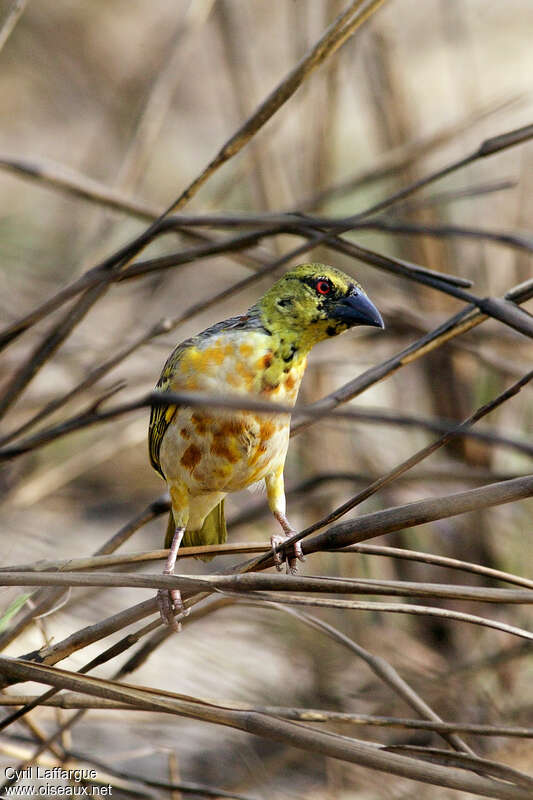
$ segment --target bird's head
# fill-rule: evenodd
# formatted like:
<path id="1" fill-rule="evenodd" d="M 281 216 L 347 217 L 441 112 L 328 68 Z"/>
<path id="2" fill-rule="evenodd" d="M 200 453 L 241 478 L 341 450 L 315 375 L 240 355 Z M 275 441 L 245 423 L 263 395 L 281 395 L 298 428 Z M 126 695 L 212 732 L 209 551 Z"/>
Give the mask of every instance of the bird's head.
<path id="1" fill-rule="evenodd" d="M 354 326 L 363 325 L 385 328 L 381 315 L 359 284 L 352 278 L 335 268 L 318 263 L 301 264 L 287 273 L 271 287 L 256 305 L 264 325 L 272 333 L 293 339 L 301 350 L 307 351 L 317 342 L 339 334 Z"/>

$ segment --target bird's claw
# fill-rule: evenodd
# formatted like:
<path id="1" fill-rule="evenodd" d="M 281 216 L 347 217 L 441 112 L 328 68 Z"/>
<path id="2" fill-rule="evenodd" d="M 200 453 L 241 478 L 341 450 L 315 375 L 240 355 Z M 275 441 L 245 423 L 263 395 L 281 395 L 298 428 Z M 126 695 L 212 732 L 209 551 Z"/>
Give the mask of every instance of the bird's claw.
<path id="1" fill-rule="evenodd" d="M 291 545 L 286 552 L 274 551 L 274 561 L 277 571 L 281 572 L 283 568 L 283 562 L 286 561 L 286 574 L 297 574 L 298 568 L 298 561 L 306 561 L 299 541 Z M 286 535 L 275 535 L 271 536 L 271 548 L 275 548 L 283 544 L 288 538 L 297 532 L 290 529 Z"/>
<path id="2" fill-rule="evenodd" d="M 181 632 L 181 621 L 176 618 L 175 614 L 178 613 L 182 618 L 188 615 L 190 609 L 185 609 L 183 603 L 179 589 L 159 589 L 157 593 L 157 601 L 161 618 L 166 625 L 176 632 Z"/>

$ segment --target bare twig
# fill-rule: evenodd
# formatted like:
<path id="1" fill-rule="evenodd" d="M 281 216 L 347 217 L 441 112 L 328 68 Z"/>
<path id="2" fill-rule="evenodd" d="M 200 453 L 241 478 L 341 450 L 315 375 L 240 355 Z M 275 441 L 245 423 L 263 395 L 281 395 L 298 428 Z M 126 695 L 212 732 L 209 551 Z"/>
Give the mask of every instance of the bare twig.
<path id="1" fill-rule="evenodd" d="M 526 800 L 529 791 L 516 784 L 496 782 L 491 779 L 472 774 L 467 774 L 453 768 L 421 762 L 415 759 L 382 752 L 380 748 L 357 740 L 315 730 L 304 724 L 298 724 L 249 711 L 215 705 L 167 693 L 163 696 L 146 689 L 78 675 L 61 670 L 28 663 L 20 660 L 0 658 L 0 668 L 5 675 L 16 680 L 34 680 L 55 686 L 98 696 L 102 696 L 128 703 L 132 702 L 149 710 L 165 710 L 173 713 L 243 730 L 271 739 L 307 750 L 404 777 L 471 792 L 501 800 Z M 474 760 L 476 772 L 481 768 L 482 760 Z"/>
<path id="2" fill-rule="evenodd" d="M 3 48 L 10 35 L 11 35 L 17 23 L 27 6 L 28 0 L 12 0 L 12 2 L 0 24 L 0 53 Z"/>

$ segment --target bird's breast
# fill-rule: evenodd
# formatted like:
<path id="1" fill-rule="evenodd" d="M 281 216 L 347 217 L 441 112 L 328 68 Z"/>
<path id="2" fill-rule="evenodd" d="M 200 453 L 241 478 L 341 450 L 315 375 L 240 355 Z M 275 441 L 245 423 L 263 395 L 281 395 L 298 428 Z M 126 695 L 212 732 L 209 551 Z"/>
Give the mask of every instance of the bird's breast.
<path id="1" fill-rule="evenodd" d="M 288 446 L 289 430 L 289 415 L 266 415 L 243 411 L 180 407 L 176 411 L 164 436 L 160 453 L 161 464 L 166 478 L 183 482 L 192 494 L 217 491 L 228 492 L 239 490 L 259 480 L 284 462 Z M 248 398 L 270 399 L 277 402 L 291 405 L 295 402 L 305 367 L 305 358 L 293 364 L 276 363 L 276 355 L 270 350 L 268 336 L 252 336 L 246 337 L 220 337 L 202 347 L 191 348 L 181 359 L 174 373 L 171 388 L 175 391 L 191 390 L 220 395 L 243 395 Z"/>
<path id="2" fill-rule="evenodd" d="M 193 495 L 208 492 L 229 492 L 241 489 L 259 480 L 284 461 L 288 445 L 289 423 L 285 417 L 258 415 L 242 412 L 225 412 L 208 409 L 179 408 L 165 435 L 161 449 L 161 462 L 166 478 L 184 483 Z"/>

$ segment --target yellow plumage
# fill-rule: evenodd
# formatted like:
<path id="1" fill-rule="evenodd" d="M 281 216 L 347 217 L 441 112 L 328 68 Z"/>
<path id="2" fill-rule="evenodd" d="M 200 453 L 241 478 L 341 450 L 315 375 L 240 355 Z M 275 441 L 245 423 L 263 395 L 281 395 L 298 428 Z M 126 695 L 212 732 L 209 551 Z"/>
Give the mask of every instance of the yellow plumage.
<path id="1" fill-rule="evenodd" d="M 318 341 L 338 334 L 356 324 L 383 326 L 379 313 L 358 284 L 341 272 L 321 264 L 306 264 L 296 268 L 279 280 L 247 314 L 221 322 L 179 345 L 166 362 L 157 387 L 161 391 L 199 391 L 214 395 L 243 395 L 291 405 L 295 403 L 310 349 Z M 289 440 L 289 415 L 251 413 L 246 411 L 203 409 L 170 405 L 153 407 L 150 421 L 149 449 L 152 465 L 167 481 L 171 499 L 174 534 L 173 549 L 166 571 L 171 573 L 180 541 L 185 546 L 220 543 L 227 539 L 222 505 L 225 495 L 264 479 L 270 508 L 287 536 L 291 529 L 285 515 L 283 471 Z M 164 620 L 171 622 L 172 606 L 165 591 L 159 595 Z M 297 552 L 289 555 L 289 566 L 294 572 Z M 179 603 L 179 595 L 174 591 L 173 604 Z"/>

